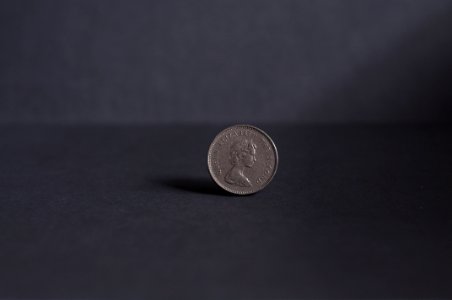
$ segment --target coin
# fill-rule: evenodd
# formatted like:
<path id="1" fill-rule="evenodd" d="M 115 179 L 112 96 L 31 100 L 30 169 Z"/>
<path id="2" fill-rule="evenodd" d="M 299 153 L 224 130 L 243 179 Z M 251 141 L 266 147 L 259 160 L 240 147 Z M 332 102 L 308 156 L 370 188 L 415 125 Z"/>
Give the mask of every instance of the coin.
<path id="1" fill-rule="evenodd" d="M 244 195 L 256 193 L 266 187 L 272 180 L 277 170 L 278 164 L 278 154 L 277 149 L 273 141 L 265 132 L 258 128 L 250 125 L 234 125 L 223 130 L 215 137 L 208 150 L 208 168 L 211 176 L 216 183 L 222 188 L 227 191 L 235 194 Z"/>

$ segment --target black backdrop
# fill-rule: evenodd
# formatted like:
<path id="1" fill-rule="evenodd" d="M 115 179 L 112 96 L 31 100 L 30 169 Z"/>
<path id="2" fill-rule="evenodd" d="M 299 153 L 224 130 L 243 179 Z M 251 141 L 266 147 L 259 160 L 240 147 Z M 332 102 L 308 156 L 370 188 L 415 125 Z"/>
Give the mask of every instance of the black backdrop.
<path id="1" fill-rule="evenodd" d="M 57 1 L 0 1 L 0 220 L 0 298 L 65 299 L 69 298 L 182 299 L 293 299 L 346 298 L 452 299 L 452 123 L 446 123 L 452 112 L 452 1 L 336 1 L 243 0 L 169 1 Z M 236 197 L 222 192 L 209 177 L 206 165 L 207 148 L 224 123 L 256 123 L 274 138 L 280 156 L 278 172 L 266 190 L 249 197 Z"/>
<path id="2" fill-rule="evenodd" d="M 368 1 L 274 1 L 270 0 L 246 1 L 213 0 L 203 1 L 100 1 L 43 1 L 2 1 L 0 5 L 0 122 L 29 122 L 251 122 L 282 121 L 325 122 L 446 121 L 451 114 L 452 46 L 452 1 Z"/>

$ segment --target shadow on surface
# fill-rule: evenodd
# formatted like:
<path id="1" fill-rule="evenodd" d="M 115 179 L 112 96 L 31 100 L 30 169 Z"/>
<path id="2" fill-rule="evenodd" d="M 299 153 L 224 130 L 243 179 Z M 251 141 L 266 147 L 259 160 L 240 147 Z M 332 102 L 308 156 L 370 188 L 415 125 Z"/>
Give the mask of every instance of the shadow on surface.
<path id="1" fill-rule="evenodd" d="M 215 195 L 227 196 L 231 195 L 217 186 L 215 184 L 210 178 L 192 178 L 176 177 L 171 178 L 167 178 L 156 181 L 164 186 L 174 189 L 186 191 L 193 193 Z"/>

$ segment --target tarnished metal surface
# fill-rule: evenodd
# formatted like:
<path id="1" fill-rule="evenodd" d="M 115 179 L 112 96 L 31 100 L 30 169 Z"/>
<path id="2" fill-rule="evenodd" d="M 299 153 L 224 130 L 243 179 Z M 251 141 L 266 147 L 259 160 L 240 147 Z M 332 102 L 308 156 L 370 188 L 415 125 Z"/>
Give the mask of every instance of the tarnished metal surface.
<path id="1" fill-rule="evenodd" d="M 270 137 L 263 131 L 251 125 L 235 125 L 225 129 L 218 134 L 211 144 L 208 153 L 208 166 L 211 176 L 218 185 L 225 190 L 235 194 L 245 195 L 254 193 L 259 191 L 266 187 L 273 178 L 277 170 L 278 162 L 278 155 L 276 146 Z"/>

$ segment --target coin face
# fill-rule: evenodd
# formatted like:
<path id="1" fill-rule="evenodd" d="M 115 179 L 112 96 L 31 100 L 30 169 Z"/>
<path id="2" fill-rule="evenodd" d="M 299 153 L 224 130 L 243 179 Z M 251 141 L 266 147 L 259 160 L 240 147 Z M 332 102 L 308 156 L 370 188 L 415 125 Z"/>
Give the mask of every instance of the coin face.
<path id="1" fill-rule="evenodd" d="M 213 179 L 220 187 L 229 192 L 236 194 L 243 195 L 255 193 L 261 190 L 268 185 L 273 178 L 276 172 L 278 164 L 278 155 L 276 147 L 271 138 L 263 131 L 251 125 L 235 125 L 225 129 L 218 134 L 210 145 L 208 153 L 208 165 L 209 171 Z"/>

